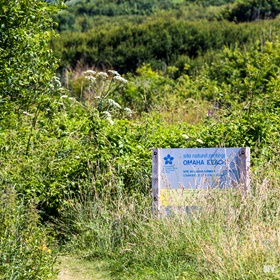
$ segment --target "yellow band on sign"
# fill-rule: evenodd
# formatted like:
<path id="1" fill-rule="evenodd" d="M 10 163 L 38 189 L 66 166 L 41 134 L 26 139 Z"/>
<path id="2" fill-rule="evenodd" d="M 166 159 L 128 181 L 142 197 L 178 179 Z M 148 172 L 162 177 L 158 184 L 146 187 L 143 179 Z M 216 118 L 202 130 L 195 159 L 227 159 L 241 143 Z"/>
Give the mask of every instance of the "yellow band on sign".
<path id="1" fill-rule="evenodd" d="M 173 205 L 179 206 L 183 206 L 190 205 L 190 203 L 195 202 L 201 194 L 201 190 L 178 189 L 161 189 L 160 192 L 160 202 L 161 206 L 175 206 Z"/>
<path id="2" fill-rule="evenodd" d="M 200 205 L 210 199 L 216 198 L 217 199 L 222 197 L 236 195 L 240 195 L 241 193 L 239 188 L 225 189 L 218 189 L 220 188 L 212 189 L 160 189 L 160 205 L 164 207 L 176 206 L 177 207 L 183 207 L 195 205 L 199 204 Z"/>

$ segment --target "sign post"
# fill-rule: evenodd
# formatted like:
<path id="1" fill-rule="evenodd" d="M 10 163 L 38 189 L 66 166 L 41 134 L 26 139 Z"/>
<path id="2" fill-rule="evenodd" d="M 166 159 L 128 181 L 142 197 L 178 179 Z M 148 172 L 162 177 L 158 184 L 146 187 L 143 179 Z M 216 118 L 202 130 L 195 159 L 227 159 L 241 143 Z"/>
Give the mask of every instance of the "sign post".
<path id="1" fill-rule="evenodd" d="M 161 212 L 168 207 L 185 207 L 186 197 L 192 191 L 208 189 L 224 189 L 241 188 L 242 192 L 246 192 L 249 186 L 250 148 L 182 148 L 164 149 L 158 148 L 152 150 L 152 184 L 153 206 L 153 212 L 157 213 Z"/>

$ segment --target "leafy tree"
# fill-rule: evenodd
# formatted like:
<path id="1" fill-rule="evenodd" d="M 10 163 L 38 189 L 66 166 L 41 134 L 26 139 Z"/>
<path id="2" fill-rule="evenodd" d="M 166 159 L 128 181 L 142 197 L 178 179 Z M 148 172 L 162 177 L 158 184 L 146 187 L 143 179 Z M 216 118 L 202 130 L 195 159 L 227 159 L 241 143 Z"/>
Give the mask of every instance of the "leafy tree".
<path id="1" fill-rule="evenodd" d="M 53 34 L 52 30 L 54 25 L 51 15 L 57 12 L 61 5 L 48 3 L 44 1 L 31 0 L 29 1 L 22 0 L 16 1 L 8 0 L 0 0 L 0 73 L 0 91 L 2 102 L 12 101 L 14 105 L 18 105 L 22 109 L 26 110 L 30 105 L 34 103 L 39 95 L 49 91 L 49 84 L 54 74 L 57 64 L 49 45 L 50 40 Z"/>
<path id="2" fill-rule="evenodd" d="M 247 0 L 245 1 L 238 1 L 230 8 L 225 13 L 225 17 L 229 20 L 233 21 L 233 20 L 238 22 L 251 21 L 262 19 L 275 18 L 280 12 L 280 1 L 278 0 Z"/>
<path id="3" fill-rule="evenodd" d="M 161 69 L 167 65 L 174 65 L 180 57 L 184 56 L 193 59 L 204 54 L 210 50 L 214 50 L 222 49 L 225 45 L 229 47 L 238 44 L 242 45 L 254 40 L 262 34 L 263 30 L 267 29 L 267 24 L 261 23 L 256 25 L 242 24 L 238 25 L 232 22 L 225 21 L 221 22 L 215 21 L 210 22 L 205 20 L 190 21 L 162 15 L 139 24 L 135 24 L 128 21 L 115 23 L 97 27 L 84 33 L 73 32 L 69 33 L 62 33 L 59 40 L 53 40 L 53 48 L 56 55 L 61 57 L 61 66 L 75 68 L 79 65 L 101 68 L 112 68 L 122 73 L 129 72 L 133 72 L 144 63 L 150 63 L 154 68 Z"/>

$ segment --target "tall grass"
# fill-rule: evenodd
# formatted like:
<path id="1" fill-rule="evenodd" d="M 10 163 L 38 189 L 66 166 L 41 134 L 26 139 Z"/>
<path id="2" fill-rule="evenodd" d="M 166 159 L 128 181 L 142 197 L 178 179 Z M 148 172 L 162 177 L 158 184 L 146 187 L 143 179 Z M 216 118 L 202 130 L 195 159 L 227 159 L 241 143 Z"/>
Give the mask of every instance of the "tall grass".
<path id="1" fill-rule="evenodd" d="M 107 259 L 110 264 L 110 270 L 115 279 L 261 279 L 280 279 L 279 261 L 280 245 L 280 209 L 279 205 L 280 191 L 278 187 L 279 180 L 270 166 L 266 166 L 252 173 L 250 189 L 246 195 L 237 189 L 230 191 L 213 193 L 210 189 L 207 195 L 199 196 L 195 204 L 200 206 L 199 210 L 186 215 L 175 215 L 167 217 L 154 217 L 151 211 L 151 197 L 133 198 L 124 198 L 115 201 L 94 199 L 87 195 L 75 203 L 65 214 L 63 228 L 70 241 L 66 244 L 65 249 L 77 252 L 89 259 L 100 258 Z"/>
<path id="2" fill-rule="evenodd" d="M 46 228 L 41 225 L 39 221 L 40 218 L 34 204 L 30 201 L 26 201 L 22 195 L 17 194 L 13 186 L 10 185 L 6 186 L 0 185 L 0 271 L 0 279 L 28 279 L 32 280 L 47 279 L 56 279 L 57 271 L 53 268 L 56 261 L 56 250 L 54 250 L 54 241 L 48 234 Z"/>

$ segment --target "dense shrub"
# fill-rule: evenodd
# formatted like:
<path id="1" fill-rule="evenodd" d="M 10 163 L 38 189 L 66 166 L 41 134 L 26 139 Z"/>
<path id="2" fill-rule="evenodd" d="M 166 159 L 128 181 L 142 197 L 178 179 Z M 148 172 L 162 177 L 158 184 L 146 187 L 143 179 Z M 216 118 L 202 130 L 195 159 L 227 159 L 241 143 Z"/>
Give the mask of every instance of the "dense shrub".
<path id="1" fill-rule="evenodd" d="M 179 65 L 183 56 L 192 61 L 214 50 L 222 50 L 224 46 L 230 47 L 239 46 L 245 46 L 255 41 L 269 40 L 276 37 L 279 33 L 279 24 L 277 21 L 261 22 L 254 24 L 245 23 L 241 24 L 237 24 L 226 21 L 219 22 L 215 21 L 210 22 L 205 20 L 187 21 L 184 19 L 177 19 L 173 16 L 163 15 L 140 24 L 136 24 L 129 22 L 124 22 L 101 26 L 98 26 L 84 33 L 79 33 L 71 32 L 63 33 L 59 39 L 54 39 L 52 43 L 55 54 L 61 58 L 60 68 L 73 68 L 74 70 L 77 66 L 88 67 L 95 67 L 101 69 L 108 69 L 112 68 L 122 73 L 133 72 L 144 63 L 148 63 L 152 65 L 154 69 L 163 70 L 166 66 Z M 193 65 L 193 62 L 187 64 Z"/>

